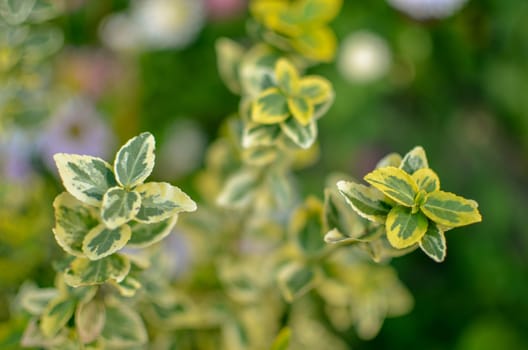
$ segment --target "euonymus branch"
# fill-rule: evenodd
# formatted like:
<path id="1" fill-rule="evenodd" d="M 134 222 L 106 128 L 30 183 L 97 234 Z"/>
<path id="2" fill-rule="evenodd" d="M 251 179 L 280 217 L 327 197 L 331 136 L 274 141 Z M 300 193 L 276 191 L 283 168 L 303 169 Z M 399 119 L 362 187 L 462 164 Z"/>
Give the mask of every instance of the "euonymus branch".
<path id="1" fill-rule="evenodd" d="M 386 261 L 419 248 L 438 263 L 446 257 L 445 231 L 482 220 L 475 202 L 441 190 L 438 176 L 429 167 L 424 150 L 417 146 L 405 155 L 391 154 L 381 160 L 374 171 L 364 176 L 369 187 L 342 176 L 330 176 L 323 200 L 315 196 L 301 197 L 292 172 L 314 162 L 318 153 L 317 122 L 331 107 L 335 93 L 329 80 L 305 72 L 316 63 L 332 60 L 337 42 L 328 24 L 338 13 L 342 1 L 299 0 L 295 1 L 253 0 L 250 7 L 253 17 L 248 26 L 252 41 L 243 45 L 223 37 L 217 44 L 219 73 L 230 90 L 241 97 L 238 113 L 227 120 L 217 140 L 209 148 L 204 169 L 196 176 L 196 187 L 202 199 L 195 214 L 183 216 L 179 226 L 192 243 L 193 261 L 180 279 L 172 280 L 164 246 L 181 212 L 194 212 L 197 204 L 178 188 L 167 183 L 144 183 L 154 167 L 154 136 L 145 132 L 131 139 L 118 151 L 113 165 L 92 156 L 61 154 L 54 156 L 66 191 L 55 198 L 55 239 L 68 255 L 56 264 L 57 276 L 55 288 L 39 289 L 28 285 L 20 292 L 20 304 L 32 317 L 23 338 L 23 345 L 57 349 L 270 349 L 347 349 L 346 343 L 335 333 L 354 327 L 361 338 L 374 338 L 386 317 L 404 314 L 412 307 L 412 298 Z"/>

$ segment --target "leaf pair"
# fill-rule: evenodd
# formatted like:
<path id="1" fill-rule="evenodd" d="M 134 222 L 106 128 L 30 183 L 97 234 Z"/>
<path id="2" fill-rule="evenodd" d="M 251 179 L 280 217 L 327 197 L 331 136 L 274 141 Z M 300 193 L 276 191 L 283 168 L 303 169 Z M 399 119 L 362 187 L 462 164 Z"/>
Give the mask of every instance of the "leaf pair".
<path id="1" fill-rule="evenodd" d="M 358 214 L 372 221 L 385 224 L 388 240 L 393 247 L 399 249 L 406 248 L 418 243 L 423 251 L 436 261 L 442 261 L 445 256 L 445 239 L 443 230 L 466 225 L 481 221 L 481 217 L 475 202 L 448 192 L 441 191 L 439 178 L 427 165 L 425 154 L 421 148 L 415 148 L 404 157 L 399 168 L 394 166 L 399 161 L 394 157 L 385 159 L 391 166 L 381 167 L 366 175 L 365 180 L 373 187 L 369 187 L 351 182 L 341 181 L 337 184 L 339 191 Z"/>
<path id="2" fill-rule="evenodd" d="M 250 10 L 255 19 L 273 33 L 264 33 L 263 38 L 271 44 L 280 47 L 285 45 L 311 60 L 328 62 L 334 57 L 337 45 L 336 37 L 327 24 L 337 15 L 342 4 L 342 0 L 302 0 L 293 2 L 278 0 L 254 0 L 251 5 Z"/>

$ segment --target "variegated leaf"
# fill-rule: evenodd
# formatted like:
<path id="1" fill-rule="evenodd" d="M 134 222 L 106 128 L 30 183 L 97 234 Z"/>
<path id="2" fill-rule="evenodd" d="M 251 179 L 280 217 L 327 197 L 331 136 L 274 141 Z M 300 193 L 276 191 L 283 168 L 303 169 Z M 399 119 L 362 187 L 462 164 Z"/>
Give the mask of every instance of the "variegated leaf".
<path id="1" fill-rule="evenodd" d="M 309 197 L 304 204 L 295 211 L 291 219 L 289 228 L 290 234 L 293 240 L 304 254 L 309 255 L 313 255 L 319 253 L 325 246 L 323 236 L 323 204 L 316 197 Z"/>
<path id="2" fill-rule="evenodd" d="M 404 157 L 401 163 L 400 168 L 406 172 L 411 175 L 415 172 L 420 169 L 429 167 L 427 158 L 424 150 L 421 146 L 417 146 L 407 153 Z"/>
<path id="3" fill-rule="evenodd" d="M 290 328 L 286 327 L 285 326 L 279 333 L 273 342 L 271 348 L 271 350 L 288 350 L 289 348 L 290 340 L 291 336 L 291 332 Z"/>
<path id="4" fill-rule="evenodd" d="M 252 121 L 262 124 L 274 124 L 279 123 L 287 119 L 290 115 L 286 97 L 282 94 L 278 88 L 272 87 L 262 92 L 254 102 L 252 103 L 251 116 Z"/>
<path id="5" fill-rule="evenodd" d="M 86 236 L 83 241 L 82 249 L 86 257 L 91 260 L 98 260 L 108 256 L 121 249 L 124 247 L 131 237 L 131 228 L 127 225 L 123 225 L 113 229 L 108 228 L 103 224 L 100 225 L 91 230 Z"/>
<path id="6" fill-rule="evenodd" d="M 308 99 L 315 105 L 321 104 L 333 99 L 334 92 L 333 91 L 332 84 L 326 79 L 322 77 L 313 75 L 315 76 L 309 76 L 302 78 L 299 84 L 299 95 L 303 97 Z"/>
<path id="7" fill-rule="evenodd" d="M 248 163 L 246 164 L 257 166 L 264 166 L 272 164 L 278 157 L 280 151 L 276 147 L 268 146 L 257 146 L 249 148 L 243 150 L 242 155 L 243 161 Z"/>
<path id="8" fill-rule="evenodd" d="M 53 204 L 55 211 L 55 217 L 56 223 L 53 230 L 54 236 L 58 244 L 68 253 L 75 256 L 84 256 L 82 249 L 82 244 L 83 240 L 90 230 L 91 230 L 99 224 L 99 217 L 96 209 L 84 204 L 67 192 L 63 192 L 55 198 Z"/>
<path id="9" fill-rule="evenodd" d="M 301 125 L 305 126 L 309 124 L 313 117 L 314 111 L 314 106 L 311 101 L 305 98 L 301 97 L 289 97 L 288 100 L 288 107 L 292 115 Z"/>
<path id="10" fill-rule="evenodd" d="M 77 258 L 71 263 L 69 268 L 64 272 L 64 280 L 69 286 L 74 287 L 102 284 L 110 280 L 121 281 L 126 277 L 130 270 L 130 262 L 128 258 L 119 254 L 113 254 L 109 256 L 95 261 L 84 258 Z"/>
<path id="11" fill-rule="evenodd" d="M 0 3 L 0 16 L 4 20 L 11 25 L 18 25 L 24 22 L 30 15 L 37 1 L 35 0 L 28 0 L 22 1 L 20 0 L 16 1 L 2 0 Z"/>
<path id="12" fill-rule="evenodd" d="M 51 338 L 44 335 L 41 330 L 39 326 L 37 317 L 30 319 L 26 328 L 20 340 L 20 345 L 23 347 L 31 347 L 55 349 L 62 346 L 67 340 L 67 331 L 68 330 L 64 329 L 57 334 Z M 20 349 L 15 339 L 15 344 L 13 349 Z"/>
<path id="13" fill-rule="evenodd" d="M 142 199 L 139 193 L 135 191 L 127 191 L 119 187 L 115 187 L 108 190 L 103 197 L 101 209 L 101 217 L 105 225 L 110 229 L 114 229 L 126 223 L 136 217 L 142 206 Z"/>
<path id="14" fill-rule="evenodd" d="M 217 202 L 220 206 L 240 208 L 245 207 L 250 204 L 254 197 L 256 187 L 258 186 L 260 180 L 258 172 L 250 169 L 248 169 L 236 173 L 228 179 L 217 199 Z"/>
<path id="15" fill-rule="evenodd" d="M 335 18 L 338 14 L 342 6 L 343 0 L 308 0 L 304 1 L 300 1 L 295 8 L 301 15 L 300 21 L 307 23 L 321 23 L 328 22 Z"/>
<path id="16" fill-rule="evenodd" d="M 268 189 L 273 198 L 276 208 L 289 208 L 292 203 L 294 199 L 294 195 L 293 186 L 290 178 L 287 174 L 280 170 L 276 170 L 268 172 L 266 179 Z"/>
<path id="17" fill-rule="evenodd" d="M 361 184 L 345 181 L 338 181 L 337 186 L 339 191 L 343 196 L 347 202 L 360 216 L 377 223 L 384 223 L 387 215 L 391 208 L 389 204 L 384 201 L 384 196 L 381 192 L 374 188 L 368 187 Z"/>
<path id="18" fill-rule="evenodd" d="M 228 88 L 235 94 L 240 94 L 241 90 L 239 72 L 239 68 L 244 52 L 244 48 L 234 41 L 227 38 L 219 38 L 216 42 L 217 63 L 220 76 Z"/>
<path id="19" fill-rule="evenodd" d="M 368 174 L 363 179 L 379 190 L 388 197 L 398 203 L 405 206 L 410 207 L 414 204 L 414 199 L 418 191 L 418 187 L 410 175 L 405 172 L 401 169 L 394 167 L 387 167 L 383 168 L 379 168 Z"/>
<path id="20" fill-rule="evenodd" d="M 131 188 L 143 182 L 151 173 L 153 169 L 155 161 L 155 156 L 154 152 L 155 146 L 155 140 L 152 134 L 145 132 L 129 140 L 126 144 L 121 147 L 116 156 L 114 167 L 116 178 L 119 184 L 126 188 Z"/>
<path id="21" fill-rule="evenodd" d="M 75 314 L 75 321 L 77 332 L 82 343 L 90 343 L 98 339 L 101 334 L 105 324 L 105 319 L 106 319 L 104 303 L 99 299 L 93 299 L 89 301 L 78 305 Z"/>
<path id="22" fill-rule="evenodd" d="M 43 334 L 47 337 L 52 337 L 57 334 L 73 315 L 75 308 L 76 300 L 62 297 L 56 299 L 51 301 L 46 308 L 41 316 L 40 328 Z"/>
<path id="23" fill-rule="evenodd" d="M 399 167 L 402 161 L 402 158 L 400 154 L 396 153 L 390 153 L 384 157 L 376 164 L 375 168 L 392 167 Z"/>
<path id="24" fill-rule="evenodd" d="M 435 261 L 437 262 L 441 262 L 445 259 L 447 247 L 446 244 L 446 240 L 443 232 L 439 229 L 437 225 L 430 223 L 426 232 L 420 241 L 419 245 L 422 251 L 425 253 Z"/>
<path id="25" fill-rule="evenodd" d="M 242 136 L 242 146 L 245 148 L 260 146 L 267 146 L 274 145 L 281 134 L 281 130 L 279 125 L 269 125 L 254 123 L 248 120 L 245 124 Z"/>
<path id="26" fill-rule="evenodd" d="M 134 278 L 129 275 L 124 279 L 124 280 L 119 283 L 114 282 L 116 281 L 111 281 L 111 284 L 117 289 L 120 294 L 121 295 L 128 298 L 133 297 L 136 293 L 141 287 L 142 286 L 140 282 Z"/>
<path id="27" fill-rule="evenodd" d="M 277 61 L 275 68 L 275 74 L 278 86 L 285 94 L 289 95 L 296 94 L 299 87 L 299 74 L 295 66 L 286 59 L 282 58 Z"/>
<path id="28" fill-rule="evenodd" d="M 176 223 L 179 215 L 174 215 L 174 216 L 159 222 L 149 224 L 136 222 L 131 222 L 130 225 L 132 232 L 132 236 L 128 243 L 128 246 L 135 247 L 146 247 L 160 241 L 164 238 L 170 234 Z"/>
<path id="29" fill-rule="evenodd" d="M 295 50 L 304 56 L 315 61 L 328 62 L 334 58 L 337 47 L 337 39 L 331 29 L 325 26 L 318 27 L 307 29 L 300 35 L 291 40 L 291 44 Z"/>
<path id="30" fill-rule="evenodd" d="M 275 63 L 279 57 L 277 52 L 272 49 L 267 45 L 261 44 L 253 47 L 245 54 L 240 66 L 240 75 L 243 95 L 253 98 L 257 97 L 260 93 L 269 88 L 276 85 L 274 74 Z"/>
<path id="31" fill-rule="evenodd" d="M 481 221 L 482 219 L 477 207 L 477 202 L 463 198 L 452 193 L 441 191 L 437 191 L 427 195 L 424 202 L 420 208 L 427 217 L 438 224 L 448 227 L 457 227 L 467 225 Z"/>
<path id="32" fill-rule="evenodd" d="M 288 118 L 286 121 L 281 123 L 280 126 L 284 134 L 292 141 L 297 145 L 302 148 L 307 149 L 312 146 L 315 141 L 317 137 L 317 127 L 316 122 L 312 120 L 308 125 L 304 126 L 298 122 L 295 118 Z"/>
<path id="33" fill-rule="evenodd" d="M 316 271 L 312 268 L 296 262 L 291 262 L 281 267 L 278 273 L 277 278 L 278 285 L 282 295 L 286 301 L 290 303 L 308 292 L 316 285 L 318 278 Z"/>
<path id="34" fill-rule="evenodd" d="M 17 296 L 18 304 L 26 311 L 32 315 L 37 316 L 41 315 L 51 300 L 55 298 L 59 295 L 59 290 L 52 288 L 37 288 L 35 285 L 28 282 L 25 282 L 21 287 Z"/>
<path id="35" fill-rule="evenodd" d="M 145 223 L 153 223 L 162 221 L 181 212 L 190 212 L 195 211 L 197 207 L 195 202 L 186 194 L 177 187 L 164 182 L 150 182 L 139 186 L 134 190 L 141 195 L 141 207 L 135 218 L 138 221 Z"/>
<path id="36" fill-rule="evenodd" d="M 114 299 L 108 301 L 106 307 L 106 320 L 102 335 L 107 346 L 114 348 L 128 348 L 128 349 L 146 344 L 148 340 L 148 338 L 144 323 L 139 315 L 131 308 Z"/>
<path id="37" fill-rule="evenodd" d="M 389 213 L 387 217 L 386 226 L 387 237 L 390 243 L 394 248 L 401 249 L 411 246 L 419 242 L 427 230 L 428 224 L 428 220 L 422 213 L 418 212 L 414 214 L 411 213 L 411 209 L 400 206 L 395 206 Z"/>
<path id="38" fill-rule="evenodd" d="M 432 170 L 428 168 L 421 168 L 413 173 L 412 177 L 417 185 L 419 190 L 423 190 L 428 193 L 440 190 L 440 181 L 436 173 Z"/>
<path id="39" fill-rule="evenodd" d="M 108 189 L 116 185 L 115 178 L 110 165 L 102 159 L 95 157 L 61 153 L 57 153 L 54 157 L 60 176 L 66 190 L 76 198 L 85 203 L 91 205 L 96 206 L 100 205 L 104 194 Z"/>

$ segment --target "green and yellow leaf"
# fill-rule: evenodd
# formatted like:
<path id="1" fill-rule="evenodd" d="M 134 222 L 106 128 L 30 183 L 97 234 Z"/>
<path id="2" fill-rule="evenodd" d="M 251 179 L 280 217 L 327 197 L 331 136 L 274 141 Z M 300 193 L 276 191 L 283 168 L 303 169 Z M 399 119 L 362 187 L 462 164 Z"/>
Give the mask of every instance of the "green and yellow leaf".
<path id="1" fill-rule="evenodd" d="M 304 30 L 300 35 L 291 39 L 291 44 L 294 49 L 304 56 L 315 61 L 329 62 L 334 58 L 337 47 L 337 40 L 332 30 L 326 26 L 321 26 Z"/>
<path id="2" fill-rule="evenodd" d="M 287 100 L 289 111 L 293 116 L 300 124 L 304 126 L 308 125 L 313 118 L 314 112 L 314 106 L 308 99 L 301 97 L 291 97 Z"/>
<path id="3" fill-rule="evenodd" d="M 414 199 L 418 190 L 417 186 L 412 177 L 401 169 L 393 167 L 378 168 L 365 176 L 364 179 L 370 184 L 379 190 L 388 197 L 399 204 L 410 207 L 414 204 Z"/>
<path id="4" fill-rule="evenodd" d="M 334 19 L 338 14 L 341 8 L 342 4 L 342 0 L 305 0 L 296 2 L 294 6 L 295 11 L 301 19 L 302 23 L 310 23 L 311 25 L 322 24 L 327 23 Z"/>
<path id="5" fill-rule="evenodd" d="M 89 301 L 78 305 L 75 314 L 75 321 L 77 332 L 82 343 L 90 343 L 96 340 L 101 334 L 104 327 L 106 316 L 104 303 L 98 299 L 93 299 Z"/>
<path id="6" fill-rule="evenodd" d="M 319 253 L 325 246 L 323 236 L 323 204 L 316 197 L 309 197 L 293 214 L 290 223 L 289 231 L 292 239 L 303 253 L 307 255 L 313 255 Z"/>
<path id="7" fill-rule="evenodd" d="M 322 77 L 318 76 L 309 76 L 302 78 L 299 84 L 299 95 L 310 100 L 314 105 L 321 104 L 333 99 L 334 92 L 333 91 L 332 84 L 326 79 Z"/>
<path id="8" fill-rule="evenodd" d="M 135 191 L 127 191 L 119 187 L 115 187 L 108 190 L 103 197 L 101 209 L 101 217 L 105 225 L 110 229 L 114 229 L 126 223 L 136 217 L 142 206 L 141 195 Z"/>
<path id="9" fill-rule="evenodd" d="M 18 301 L 20 306 L 26 311 L 32 315 L 37 316 L 41 315 L 51 300 L 56 298 L 59 294 L 58 290 L 54 288 L 39 288 L 35 285 L 29 282 L 25 282 L 21 287 L 17 296 Z"/>
<path id="10" fill-rule="evenodd" d="M 417 146 L 407 153 L 404 157 L 400 166 L 400 168 L 406 172 L 411 175 L 415 172 L 420 169 L 429 167 L 427 158 L 424 150 L 421 146 Z"/>
<path id="11" fill-rule="evenodd" d="M 276 147 L 270 146 L 257 146 L 242 150 L 242 158 L 245 163 L 246 161 L 248 165 L 260 166 L 264 166 L 269 165 L 275 161 L 278 157 L 280 152 Z"/>
<path id="12" fill-rule="evenodd" d="M 133 297 L 136 293 L 142 286 L 140 282 L 136 279 L 128 275 L 124 280 L 119 283 L 117 283 L 114 281 L 109 282 L 117 289 L 120 295 L 128 298 Z"/>
<path id="13" fill-rule="evenodd" d="M 155 156 L 154 152 L 155 146 L 155 140 L 152 134 L 145 132 L 129 140 L 126 144 L 121 147 L 116 156 L 114 167 L 116 178 L 119 184 L 126 188 L 131 188 L 143 182 L 151 173 L 153 169 L 155 161 Z"/>
<path id="14" fill-rule="evenodd" d="M 40 348 L 44 347 L 57 349 L 59 346 L 63 346 L 67 339 L 67 331 L 63 329 L 58 333 L 51 338 L 44 335 L 40 328 L 37 317 L 30 319 L 26 328 L 20 340 L 20 345 L 23 347 Z M 13 347 L 8 347 L 8 349 L 20 349 L 19 345 L 15 339 L 13 342 Z"/>
<path id="15" fill-rule="evenodd" d="M 429 168 L 421 168 L 413 173 L 412 177 L 417 185 L 419 190 L 423 190 L 428 193 L 440 190 L 440 181 L 437 175 L 434 171 Z"/>
<path id="16" fill-rule="evenodd" d="M 289 32 L 297 32 L 298 29 L 294 26 L 287 26 L 286 24 L 282 24 L 280 19 L 280 15 L 288 12 L 289 8 L 288 2 L 281 0 L 255 0 L 250 2 L 250 10 L 253 17 L 270 29 Z"/>
<path id="17" fill-rule="evenodd" d="M 219 38 L 216 42 L 217 63 L 220 76 L 226 85 L 234 94 L 241 94 L 241 89 L 239 73 L 239 67 L 245 50 L 243 47 L 234 41 L 227 38 Z"/>
<path id="18" fill-rule="evenodd" d="M 317 137 L 317 126 L 315 121 L 313 120 L 308 124 L 304 126 L 298 122 L 295 118 L 289 118 L 280 124 L 281 129 L 286 136 L 297 145 L 303 149 L 307 149 L 312 146 L 315 141 Z"/>
<path id="19" fill-rule="evenodd" d="M 132 222 L 129 224 L 131 228 L 132 232 L 131 238 L 128 242 L 128 246 L 141 248 L 149 246 L 160 241 L 164 238 L 170 234 L 176 223 L 179 215 L 175 215 L 159 222 L 149 224 L 136 222 Z"/>
<path id="20" fill-rule="evenodd" d="M 438 224 L 449 228 L 463 226 L 478 222 L 482 220 L 475 201 L 469 200 L 451 193 L 442 191 L 437 191 L 432 193 L 428 194 L 422 206 L 420 207 L 423 213 L 430 219 Z"/>
<path id="21" fill-rule="evenodd" d="M 144 323 L 139 315 L 131 308 L 121 303 L 114 299 L 108 301 L 106 307 L 106 320 L 104 328 L 102 332 L 102 336 L 109 347 L 124 348 L 130 348 L 147 344 L 148 338 Z"/>
<path id="22" fill-rule="evenodd" d="M 108 189 L 116 185 L 116 182 L 110 165 L 100 158 L 82 155 L 58 153 L 54 157 L 60 176 L 66 190 L 76 198 L 85 203 L 94 206 L 100 206 L 104 194 Z"/>
<path id="23" fill-rule="evenodd" d="M 427 230 L 428 224 L 428 220 L 422 213 L 418 212 L 414 214 L 411 213 L 411 209 L 400 206 L 392 208 L 387 217 L 386 226 L 387 238 L 392 246 L 397 249 L 402 249 L 413 245 L 419 242 Z"/>
<path id="24" fill-rule="evenodd" d="M 87 258 L 77 258 L 71 263 L 69 268 L 64 272 L 64 280 L 69 286 L 74 287 L 102 284 L 110 280 L 114 280 L 119 283 L 126 277 L 130 270 L 130 262 L 128 258 L 119 254 L 113 254 L 104 258 L 94 261 Z"/>
<path id="25" fill-rule="evenodd" d="M 279 125 L 270 125 L 254 123 L 248 120 L 245 124 L 242 136 L 242 146 L 245 148 L 260 146 L 268 146 L 276 144 L 277 140 L 281 134 L 281 130 Z"/>
<path id="26" fill-rule="evenodd" d="M 134 190 L 139 193 L 141 197 L 141 206 L 135 218 L 138 221 L 145 223 L 153 223 L 162 221 L 181 212 L 190 212 L 195 211 L 197 207 L 195 202 L 186 194 L 177 187 L 164 182 L 150 182 L 139 186 Z"/>
<path id="27" fill-rule="evenodd" d="M 427 230 L 425 234 L 420 241 L 419 245 L 422 251 L 425 253 L 435 261 L 437 262 L 441 262 L 445 259 L 447 247 L 446 244 L 446 240 L 443 232 L 436 224 L 430 223 Z"/>
<path id="28" fill-rule="evenodd" d="M 295 66 L 290 62 L 286 59 L 282 58 L 277 61 L 277 62 L 274 70 L 278 86 L 286 95 L 296 94 L 299 86 L 299 74 Z"/>
<path id="29" fill-rule="evenodd" d="M 55 198 L 53 205 L 55 212 L 55 217 L 56 223 L 53 232 L 57 243 L 68 253 L 75 256 L 84 256 L 82 249 L 82 243 L 86 235 L 95 227 L 99 224 L 99 220 L 97 211 L 94 207 L 87 206 L 67 192 L 63 192 Z"/>
<path id="30" fill-rule="evenodd" d="M 386 217 L 391 208 L 389 204 L 384 201 L 385 197 L 381 192 L 376 189 L 352 182 L 344 181 L 340 181 L 336 184 L 341 195 L 345 198 L 347 202 L 360 216 L 377 223 L 385 223 Z"/>
<path id="31" fill-rule="evenodd" d="M 52 337 L 56 335 L 69 320 L 73 315 L 75 308 L 76 300 L 67 298 L 59 297 L 49 303 L 41 316 L 40 328 L 43 334 L 48 337 Z"/>
<path id="32" fill-rule="evenodd" d="M 390 153 L 384 157 L 376 164 L 375 168 L 392 167 L 399 167 L 402 161 L 402 158 L 400 154 L 396 153 Z"/>
<path id="33" fill-rule="evenodd" d="M 275 64 L 279 57 L 278 54 L 267 45 L 263 44 L 261 45 L 256 45 L 247 52 L 242 61 L 239 69 L 243 96 L 247 96 L 252 99 L 256 98 L 261 93 L 268 88 L 276 86 L 274 70 Z"/>
<path id="34" fill-rule="evenodd" d="M 318 280 L 318 276 L 315 270 L 312 268 L 296 262 L 290 262 L 281 268 L 278 273 L 277 278 L 278 285 L 282 295 L 286 301 L 290 303 L 310 291 L 316 284 Z"/>
<path id="35" fill-rule="evenodd" d="M 103 224 L 100 225 L 91 230 L 86 236 L 83 241 L 82 249 L 86 257 L 91 260 L 98 260 L 108 256 L 121 249 L 124 247 L 131 237 L 131 228 L 127 225 L 123 225 L 113 229 L 108 228 Z"/>
<path id="36" fill-rule="evenodd" d="M 284 327 L 279 333 L 273 342 L 270 350 L 288 350 L 290 342 L 291 334 L 291 329 L 287 327 Z"/>
<path id="37" fill-rule="evenodd" d="M 262 92 L 253 103 L 251 113 L 251 118 L 254 122 L 262 124 L 274 124 L 279 123 L 287 119 L 290 115 L 286 97 L 280 92 L 278 88 L 272 87 Z"/>
<path id="38" fill-rule="evenodd" d="M 240 208 L 248 206 L 254 198 L 255 192 L 260 180 L 258 172 L 251 169 L 247 169 L 236 173 L 229 177 L 217 199 L 217 203 L 221 206 L 225 207 Z"/>

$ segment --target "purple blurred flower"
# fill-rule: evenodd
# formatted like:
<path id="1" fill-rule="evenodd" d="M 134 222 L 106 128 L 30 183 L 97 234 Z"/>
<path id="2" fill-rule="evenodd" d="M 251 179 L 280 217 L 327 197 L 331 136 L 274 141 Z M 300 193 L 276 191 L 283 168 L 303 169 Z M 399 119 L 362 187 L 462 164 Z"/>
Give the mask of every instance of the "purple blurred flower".
<path id="1" fill-rule="evenodd" d="M 32 151 L 31 139 L 27 134 L 19 131 L 15 131 L 10 135 L 8 135 L 0 141 L 0 175 L 7 180 L 16 181 L 24 181 L 33 174 L 31 163 L 31 149 Z"/>
<path id="2" fill-rule="evenodd" d="M 53 155 L 60 152 L 96 156 L 106 159 L 115 144 L 115 139 L 113 134 L 93 105 L 89 100 L 80 98 L 75 98 L 60 106 L 57 112 L 51 119 L 44 131 L 39 141 L 39 149 L 43 161 L 50 170 L 56 171 Z"/>
<path id="3" fill-rule="evenodd" d="M 168 275 L 176 279 L 187 272 L 191 264 L 190 243 L 185 235 L 181 231 L 175 230 L 162 242 L 164 256 L 164 260 Z"/>

